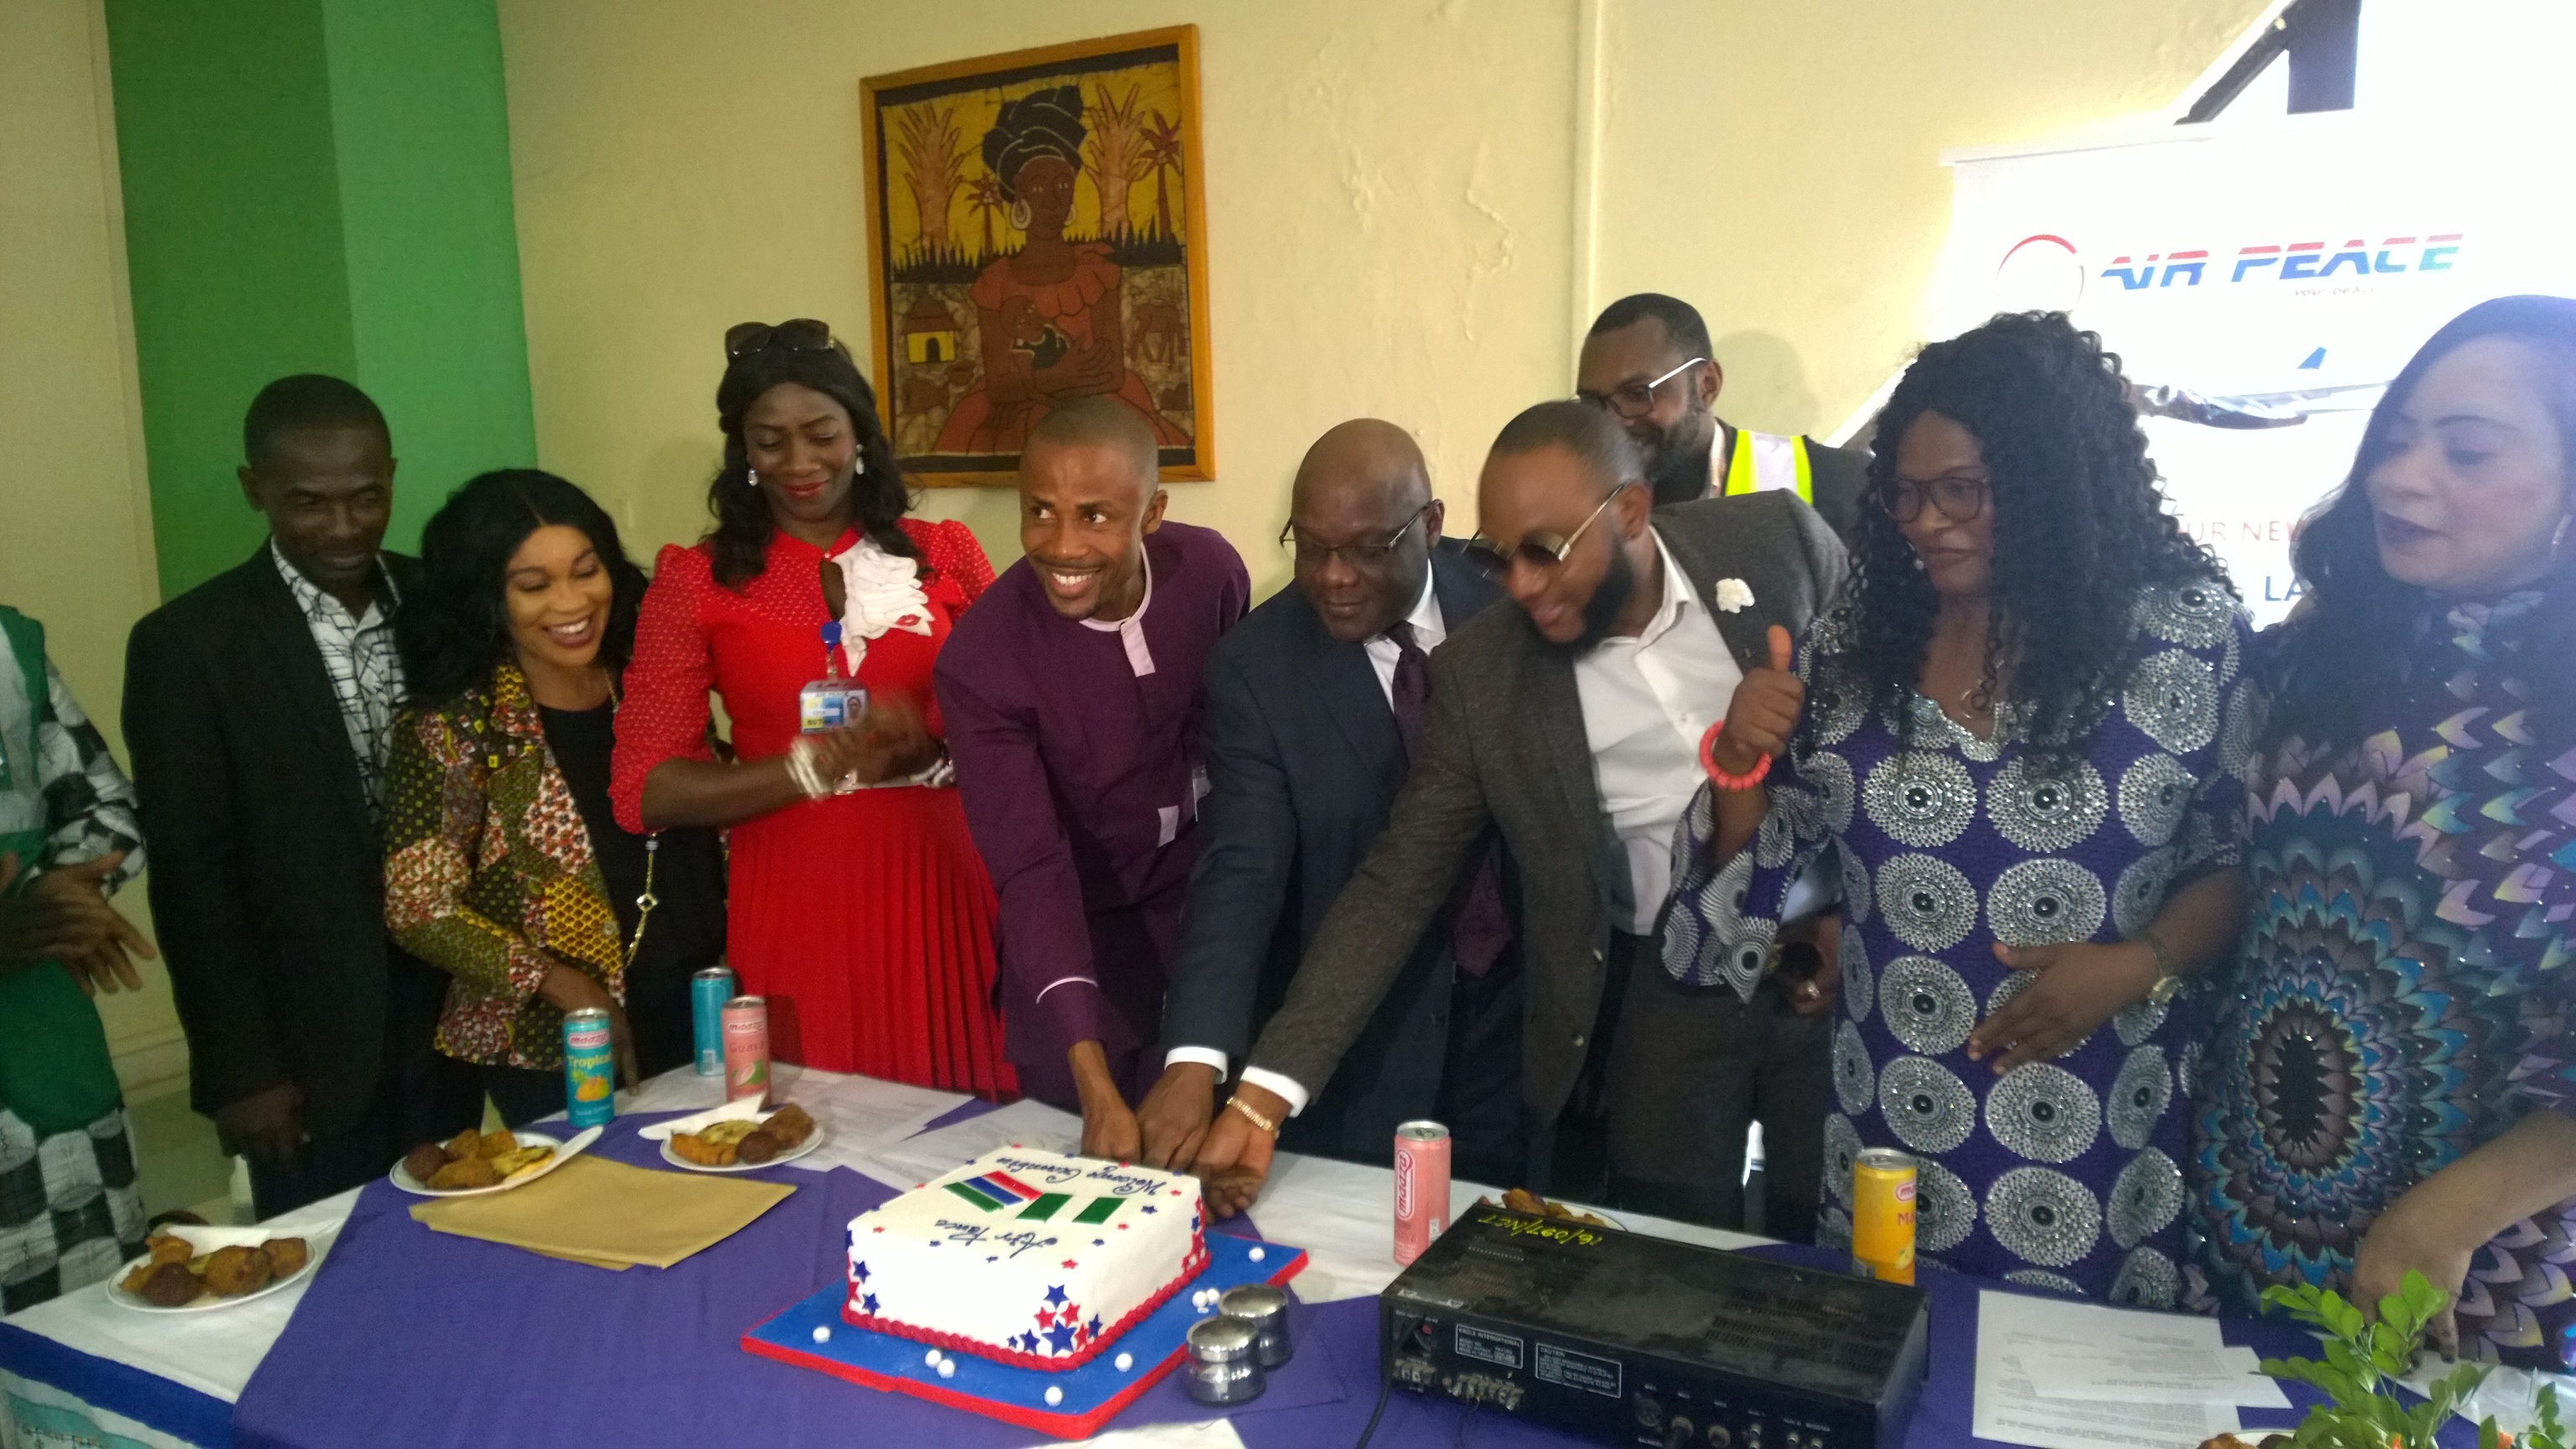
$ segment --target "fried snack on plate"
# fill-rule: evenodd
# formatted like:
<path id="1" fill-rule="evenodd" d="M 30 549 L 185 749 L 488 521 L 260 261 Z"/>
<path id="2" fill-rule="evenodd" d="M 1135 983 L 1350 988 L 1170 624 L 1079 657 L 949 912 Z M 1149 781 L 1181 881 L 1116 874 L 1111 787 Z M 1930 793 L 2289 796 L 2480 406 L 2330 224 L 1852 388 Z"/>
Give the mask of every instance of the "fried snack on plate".
<path id="1" fill-rule="evenodd" d="M 305 1240 L 299 1237 L 266 1239 L 260 1246 L 269 1259 L 276 1279 L 290 1278 L 304 1267 L 309 1258 L 309 1248 Z"/>
<path id="2" fill-rule="evenodd" d="M 736 1155 L 735 1142 L 712 1140 L 705 1134 L 675 1133 L 669 1140 L 674 1153 L 686 1161 L 702 1166 L 717 1167 L 734 1165 Z"/>
<path id="3" fill-rule="evenodd" d="M 540 1166 L 554 1155 L 554 1148 L 537 1146 L 518 1149 L 489 1160 L 500 1180 L 506 1182 L 529 1170 Z"/>
<path id="4" fill-rule="evenodd" d="M 121 1280 L 120 1286 L 123 1291 L 133 1294 L 140 1294 L 149 1278 L 164 1264 L 147 1259 L 140 1263 Z"/>
<path id="5" fill-rule="evenodd" d="M 148 1237 L 145 1246 L 152 1262 L 156 1265 L 173 1262 L 185 1263 L 195 1256 L 194 1248 L 185 1239 L 166 1233 L 158 1233 Z"/>
<path id="6" fill-rule="evenodd" d="M 437 1143 L 425 1143 L 412 1150 L 403 1160 L 403 1167 L 417 1181 L 425 1185 L 448 1163 L 449 1159 L 444 1148 Z"/>
<path id="7" fill-rule="evenodd" d="M 498 1158 L 510 1153 L 520 1150 L 515 1134 L 506 1129 L 482 1135 L 477 1155 L 487 1158 Z"/>
<path id="8" fill-rule="evenodd" d="M 166 1262 L 153 1267 L 137 1291 L 146 1301 L 163 1308 L 182 1307 L 204 1295 L 207 1286 L 184 1263 Z"/>
<path id="9" fill-rule="evenodd" d="M 778 1156 L 782 1149 L 778 1141 L 765 1130 L 758 1130 L 744 1136 L 735 1148 L 737 1161 L 744 1164 L 759 1164 L 769 1162 Z"/>
<path id="10" fill-rule="evenodd" d="M 443 1151 L 448 1160 L 453 1161 L 479 1156 L 482 1134 L 473 1128 L 461 1132 L 444 1144 Z"/>
<path id="11" fill-rule="evenodd" d="M 801 1107 L 791 1103 L 783 1106 L 769 1116 L 761 1125 L 761 1131 L 777 1142 L 782 1150 L 792 1148 L 802 1143 L 815 1129 L 814 1121 Z"/>
<path id="12" fill-rule="evenodd" d="M 728 1146 L 739 1142 L 753 1132 L 759 1130 L 760 1124 L 756 1119 L 731 1119 L 711 1124 L 700 1131 L 697 1135 L 708 1142 Z"/>
<path id="13" fill-rule="evenodd" d="M 452 1191 L 491 1187 L 501 1180 L 491 1160 L 469 1156 L 443 1166 L 425 1185 L 435 1191 Z"/>
<path id="14" fill-rule="evenodd" d="M 1606 1227 L 1612 1226 L 1607 1220 L 1591 1213 L 1578 1213 L 1561 1203 L 1550 1200 L 1520 1187 L 1506 1190 L 1502 1205 L 1512 1211 Z"/>
<path id="15" fill-rule="evenodd" d="M 234 1298 L 266 1286 L 274 1275 L 273 1264 L 263 1249 L 255 1247 L 231 1246 L 219 1249 L 209 1257 L 204 1275 L 205 1287 L 220 1295 Z"/>

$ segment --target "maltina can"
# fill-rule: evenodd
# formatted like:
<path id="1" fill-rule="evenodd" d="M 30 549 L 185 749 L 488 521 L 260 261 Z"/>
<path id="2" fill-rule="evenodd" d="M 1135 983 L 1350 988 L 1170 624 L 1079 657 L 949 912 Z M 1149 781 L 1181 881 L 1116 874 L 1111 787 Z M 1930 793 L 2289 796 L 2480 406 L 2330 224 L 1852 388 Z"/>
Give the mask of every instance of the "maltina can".
<path id="1" fill-rule="evenodd" d="M 1917 1166 L 1911 1155 L 1893 1149 L 1877 1148 L 1862 1150 L 1854 1163 L 1852 1246 L 1855 1273 L 1885 1281 L 1912 1285 L 1915 1280 Z"/>

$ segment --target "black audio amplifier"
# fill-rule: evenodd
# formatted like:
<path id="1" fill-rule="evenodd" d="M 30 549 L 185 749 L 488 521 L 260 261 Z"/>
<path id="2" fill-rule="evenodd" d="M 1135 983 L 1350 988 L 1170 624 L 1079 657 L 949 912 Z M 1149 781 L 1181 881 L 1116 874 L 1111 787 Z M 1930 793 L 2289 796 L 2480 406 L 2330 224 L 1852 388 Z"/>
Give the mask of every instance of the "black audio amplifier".
<path id="1" fill-rule="evenodd" d="M 1397 1388 L 1479 1404 L 1606 1443 L 1678 1449 L 1897 1449 L 1927 1370 L 1927 1308 L 1919 1289 L 1480 1204 L 1461 1217 L 1381 1295 L 1382 1368 Z"/>

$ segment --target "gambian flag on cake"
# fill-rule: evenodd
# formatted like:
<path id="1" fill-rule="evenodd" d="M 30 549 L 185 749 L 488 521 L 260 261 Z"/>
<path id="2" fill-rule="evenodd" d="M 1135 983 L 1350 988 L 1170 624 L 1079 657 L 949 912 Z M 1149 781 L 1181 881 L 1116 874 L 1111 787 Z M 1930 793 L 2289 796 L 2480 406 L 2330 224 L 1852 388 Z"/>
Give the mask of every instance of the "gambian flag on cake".
<path id="1" fill-rule="evenodd" d="M 1205 1264 L 1200 1193 L 1197 1179 L 1149 1169 L 1014 1148 L 997 1151 L 854 1218 L 848 1226 L 848 1296 L 842 1316 L 852 1324 L 1019 1366 L 1064 1369 L 1086 1362 L 1198 1274 Z"/>

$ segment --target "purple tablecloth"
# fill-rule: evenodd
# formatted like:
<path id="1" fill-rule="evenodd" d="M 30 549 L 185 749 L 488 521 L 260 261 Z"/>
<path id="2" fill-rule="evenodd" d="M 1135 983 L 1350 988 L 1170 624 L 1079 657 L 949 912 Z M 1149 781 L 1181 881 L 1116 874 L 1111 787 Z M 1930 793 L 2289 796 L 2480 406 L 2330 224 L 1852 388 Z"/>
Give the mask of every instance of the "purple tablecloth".
<path id="1" fill-rule="evenodd" d="M 295 1449 L 392 1444 L 702 1446 L 741 1443 L 1030 1444 L 1031 1432 L 750 1355 L 737 1346 L 744 1329 L 841 1276 L 841 1226 L 894 1191 L 845 1169 L 818 1175 L 783 1167 L 761 1175 L 799 1190 L 737 1236 L 670 1269 L 614 1273 L 426 1230 L 406 1214 L 416 1200 L 381 1182 L 367 1189 L 287 1329 L 239 1399 L 232 1423 L 237 1444 Z M 1289 1372 L 1336 1374 L 1343 1396 L 1318 1405 L 1311 1391 L 1236 1410 L 1233 1425 L 1249 1449 L 1293 1449 L 1355 1442 L 1378 1393 L 1374 1298 L 1298 1309 L 1300 1354 Z M 1984 1442 L 1969 1436 L 1977 1290 L 1991 1285 L 1929 1270 L 1932 1370 L 1906 1449 L 1945 1449 Z M 1373 1442 L 1388 1446 L 1469 1442 L 1492 1446 L 1564 1446 L 1578 1441 L 1485 1411 L 1397 1392 Z M 1115 1428 L 1209 1417 L 1167 1378 L 1115 1422 Z M 2225 1338 L 2270 1353 L 2312 1353 L 2314 1342 L 2287 1323 L 2228 1323 Z M 644 1119 L 620 1120 L 595 1151 L 641 1165 L 659 1162 L 654 1146 L 634 1137 Z M 2474 1444 L 2472 1429 L 2455 1419 L 2443 1443 Z M 2247 1411 L 2248 1420 L 2287 1426 L 2296 1416 Z M 1294 1224 L 1279 1223 L 1272 1238 L 1294 1243 Z M 1823 1261 L 1812 1249 L 1765 1250 Z"/>

